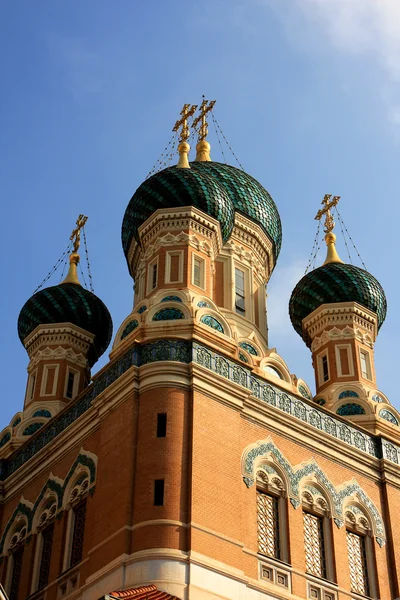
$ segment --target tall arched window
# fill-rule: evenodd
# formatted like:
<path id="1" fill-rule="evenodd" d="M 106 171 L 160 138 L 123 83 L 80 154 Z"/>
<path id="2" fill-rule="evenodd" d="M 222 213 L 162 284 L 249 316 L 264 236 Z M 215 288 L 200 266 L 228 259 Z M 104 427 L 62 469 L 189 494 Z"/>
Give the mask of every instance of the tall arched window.
<path id="1" fill-rule="evenodd" d="M 82 560 L 87 502 L 87 496 L 89 488 L 89 479 L 86 472 L 78 477 L 74 484 L 70 494 L 69 503 L 70 508 L 68 518 L 66 544 L 64 559 L 64 571 L 78 564 Z"/>
<path id="2" fill-rule="evenodd" d="M 371 533 L 372 529 L 367 515 L 359 506 L 349 504 L 345 510 L 346 534 L 348 558 L 351 588 L 352 592 L 366 596 L 377 597 L 377 593 L 375 575 L 375 569 L 373 557 L 373 539 Z"/>
<path id="3" fill-rule="evenodd" d="M 288 562 L 288 556 L 286 526 L 287 521 L 285 517 L 286 509 L 284 494 L 284 484 L 282 479 L 273 467 L 268 465 L 263 465 L 261 469 L 257 472 L 257 517 L 258 539 L 258 550 L 259 554 L 270 557 L 279 559 Z"/>
<path id="4" fill-rule="evenodd" d="M 32 586 L 32 593 L 42 589 L 48 584 L 49 580 L 54 530 L 54 520 L 57 508 L 57 499 L 53 497 L 46 501 L 40 513 L 39 520 L 37 524 L 38 535 L 36 545 L 36 550 L 34 568 Z"/>
<path id="5" fill-rule="evenodd" d="M 13 530 L 9 546 L 9 553 L 7 573 L 7 584 L 6 588 L 9 596 L 9 600 L 18 600 L 19 587 L 20 583 L 22 569 L 24 550 L 24 545 L 27 532 L 27 521 L 23 518 L 18 520 Z"/>
<path id="6" fill-rule="evenodd" d="M 332 551 L 332 539 L 331 524 L 329 512 L 329 505 L 322 491 L 312 483 L 303 484 L 301 498 L 302 498 L 303 518 L 305 551 L 306 571 L 315 576 L 332 580 L 334 579 L 334 569 Z"/>

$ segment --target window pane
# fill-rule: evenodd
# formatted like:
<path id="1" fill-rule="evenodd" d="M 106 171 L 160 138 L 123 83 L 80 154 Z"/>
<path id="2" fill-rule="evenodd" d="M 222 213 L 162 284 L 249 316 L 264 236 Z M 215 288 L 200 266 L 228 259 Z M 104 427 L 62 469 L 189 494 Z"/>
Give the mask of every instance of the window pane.
<path id="1" fill-rule="evenodd" d="M 257 491 L 257 509 L 258 531 L 258 551 L 263 554 L 277 558 L 280 558 L 279 529 L 278 498 L 269 495 L 259 491 Z"/>
<path id="2" fill-rule="evenodd" d="M 329 377 L 328 362 L 327 357 L 326 355 L 322 357 L 322 362 L 323 376 L 323 380 L 324 382 L 328 381 Z"/>
<path id="3" fill-rule="evenodd" d="M 154 264 L 152 268 L 152 289 L 154 289 L 157 285 L 157 264 Z"/>
<path id="4" fill-rule="evenodd" d="M 306 568 L 307 572 L 320 577 L 326 577 L 325 554 L 324 550 L 323 527 L 322 518 L 303 511 L 304 532 L 305 542 Z"/>
<path id="5" fill-rule="evenodd" d="M 155 480 L 154 485 L 154 506 L 163 506 L 164 502 L 164 481 L 163 479 L 161 480 Z"/>
<path id="6" fill-rule="evenodd" d="M 165 413 L 159 413 L 157 416 L 157 437 L 166 437 L 167 418 L 167 414 Z"/>
<path id="7" fill-rule="evenodd" d="M 71 555 L 70 566 L 71 567 L 77 564 L 82 560 L 82 556 L 84 535 L 86 512 L 86 500 L 79 505 L 74 510 L 74 527 L 72 545 Z"/>
<path id="8" fill-rule="evenodd" d="M 49 576 L 51 555 L 53 538 L 54 528 L 54 524 L 49 525 L 42 533 L 43 539 L 42 552 L 40 566 L 38 586 L 38 590 L 44 587 L 48 584 Z"/>
<path id="9" fill-rule="evenodd" d="M 369 591 L 367 565 L 365 547 L 365 537 L 353 533 L 347 530 L 347 540 L 348 556 L 350 572 L 351 590 L 354 592 L 365 595 L 369 595 Z"/>
<path id="10" fill-rule="evenodd" d="M 23 556 L 24 547 L 21 547 L 12 554 L 12 573 L 10 589 L 10 600 L 17 600 L 18 598 L 19 587 L 21 576 Z"/>
<path id="11" fill-rule="evenodd" d="M 244 272 L 236 268 L 235 269 L 235 283 L 236 291 L 238 292 L 242 292 L 242 295 L 244 295 Z"/>
<path id="12" fill-rule="evenodd" d="M 201 286 L 201 264 L 199 259 L 195 258 L 194 261 L 193 284 L 199 287 Z"/>
<path id="13" fill-rule="evenodd" d="M 74 380 L 75 374 L 69 371 L 67 384 L 66 397 L 70 399 L 71 399 L 73 394 L 73 390 Z"/>

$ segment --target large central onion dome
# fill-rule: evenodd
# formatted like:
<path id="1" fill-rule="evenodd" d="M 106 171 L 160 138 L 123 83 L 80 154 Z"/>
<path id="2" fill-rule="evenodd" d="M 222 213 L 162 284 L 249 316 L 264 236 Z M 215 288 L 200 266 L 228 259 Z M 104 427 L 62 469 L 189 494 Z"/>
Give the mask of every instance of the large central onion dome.
<path id="1" fill-rule="evenodd" d="M 326 236 L 328 247 L 328 257 L 326 262 L 321 266 L 306 274 L 298 283 L 292 293 L 289 304 L 289 312 L 292 325 L 308 346 L 310 347 L 311 341 L 302 327 L 303 320 L 322 304 L 331 304 L 345 302 L 355 302 L 375 313 L 377 317 L 379 330 L 386 317 L 387 305 L 384 290 L 378 281 L 367 271 L 351 264 L 341 262 L 334 249 L 335 234 Z"/>
<path id="2" fill-rule="evenodd" d="M 40 325 L 70 323 L 81 328 L 95 336 L 94 342 L 89 351 L 88 357 L 89 365 L 92 366 L 105 351 L 110 343 L 113 329 L 111 316 L 106 306 L 96 295 L 82 287 L 78 282 L 64 282 L 58 285 L 46 288 L 36 293 L 26 302 L 21 311 L 18 320 L 18 334 L 21 342 Z"/>
<path id="3" fill-rule="evenodd" d="M 281 221 L 275 204 L 270 195 L 260 183 L 240 169 L 224 164 L 208 161 L 196 161 L 190 163 L 190 168 L 169 167 L 155 174 L 140 185 L 128 204 L 122 224 L 122 240 L 124 252 L 127 258 L 132 239 L 139 241 L 138 229 L 158 208 L 173 208 L 195 206 L 220 222 L 223 241 L 227 242 L 233 230 L 235 210 L 239 212 L 260 225 L 271 240 L 275 263 L 280 251 L 282 238 Z"/>

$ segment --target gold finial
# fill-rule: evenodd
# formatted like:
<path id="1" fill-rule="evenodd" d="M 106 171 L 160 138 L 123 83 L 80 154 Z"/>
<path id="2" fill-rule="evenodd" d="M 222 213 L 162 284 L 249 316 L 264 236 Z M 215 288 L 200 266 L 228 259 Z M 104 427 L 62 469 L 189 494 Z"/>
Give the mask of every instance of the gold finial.
<path id="1" fill-rule="evenodd" d="M 180 114 L 182 117 L 181 119 L 176 121 L 173 131 L 174 132 L 178 131 L 181 126 L 182 126 L 181 132 L 179 138 L 180 143 L 178 146 L 179 157 L 178 168 L 190 168 L 188 159 L 188 155 L 190 150 L 190 145 L 186 142 L 190 135 L 190 129 L 187 121 L 189 117 L 193 115 L 197 108 L 197 105 L 184 104 L 183 108 Z"/>
<path id="2" fill-rule="evenodd" d="M 84 226 L 87 220 L 87 217 L 81 214 L 80 214 L 76 222 L 76 226 L 72 232 L 70 239 L 73 243 L 73 251 L 69 258 L 70 264 L 68 273 L 66 277 L 62 283 L 72 283 L 80 285 L 77 273 L 77 265 L 79 264 L 80 258 L 78 251 L 80 244 L 80 236 L 81 230 Z"/>
<path id="3" fill-rule="evenodd" d="M 331 194 L 326 194 L 322 202 L 323 208 L 319 210 L 315 218 L 317 220 L 321 220 L 325 214 L 324 232 L 325 230 L 325 239 L 327 246 L 327 255 L 324 264 L 335 262 L 343 263 L 338 254 L 335 247 L 336 235 L 332 232 L 335 226 L 334 218 L 331 213 L 331 209 L 337 205 L 340 199 L 340 196 L 334 196 L 333 199 Z"/>
<path id="4" fill-rule="evenodd" d="M 215 100 L 209 101 L 205 99 L 203 94 L 203 101 L 199 109 L 200 114 L 193 122 L 193 127 L 195 127 L 201 122 L 200 128 L 199 129 L 198 142 L 196 146 L 196 161 L 206 162 L 211 161 L 210 154 L 210 144 L 206 140 L 208 133 L 208 124 L 206 120 L 206 114 L 211 111 L 214 106 L 216 102 Z"/>

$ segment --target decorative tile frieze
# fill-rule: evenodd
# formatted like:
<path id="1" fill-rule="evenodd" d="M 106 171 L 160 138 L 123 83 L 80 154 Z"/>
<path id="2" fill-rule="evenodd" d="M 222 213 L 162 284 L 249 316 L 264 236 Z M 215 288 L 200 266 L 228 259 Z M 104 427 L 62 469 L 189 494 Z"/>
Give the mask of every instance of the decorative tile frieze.
<path id="1" fill-rule="evenodd" d="M 202 366 L 250 390 L 252 394 L 279 410 L 287 413 L 319 430 L 356 448 L 376 458 L 381 458 L 382 453 L 379 441 L 372 436 L 344 423 L 338 419 L 331 417 L 318 409 L 268 383 L 263 379 L 252 374 L 251 369 L 244 366 L 239 366 L 234 362 L 225 358 L 197 343 L 193 343 L 193 360 Z"/>

